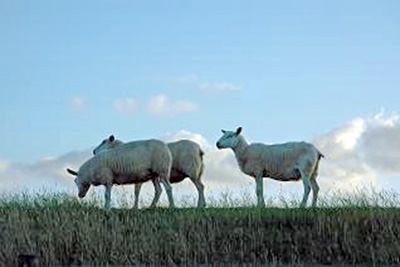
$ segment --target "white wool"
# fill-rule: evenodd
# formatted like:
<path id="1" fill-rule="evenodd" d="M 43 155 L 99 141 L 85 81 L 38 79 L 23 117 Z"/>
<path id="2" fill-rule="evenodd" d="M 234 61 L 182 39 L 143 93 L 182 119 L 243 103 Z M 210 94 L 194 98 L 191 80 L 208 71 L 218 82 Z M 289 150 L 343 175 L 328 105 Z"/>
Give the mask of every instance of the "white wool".
<path id="1" fill-rule="evenodd" d="M 311 187 L 314 195 L 313 200 L 313 205 L 315 205 L 317 200 L 317 196 L 319 188 L 316 181 L 318 170 L 319 161 L 323 156 L 314 145 L 304 142 L 291 142 L 280 144 L 269 145 L 258 143 L 248 144 L 241 134 L 241 127 L 234 131 L 223 131 L 223 136 L 217 141 L 217 147 L 221 149 L 226 148 L 231 148 L 234 152 L 239 166 L 242 172 L 257 179 L 257 192 L 259 205 L 264 205 L 262 193 L 262 178 L 266 177 L 281 181 L 295 181 L 302 180 L 305 188 L 302 204 L 303 207 L 306 203 Z"/>
<path id="2" fill-rule="evenodd" d="M 181 141 L 172 142 L 167 144 L 172 156 L 172 167 L 170 175 L 170 183 L 177 183 L 182 181 L 187 177 L 189 177 L 196 187 L 199 195 L 198 202 L 198 207 L 204 207 L 206 204 L 204 194 L 204 186 L 202 183 L 201 178 L 204 168 L 203 157 L 204 153 L 196 142 L 188 140 L 179 140 Z M 101 152 L 117 148 L 128 146 L 132 143 L 124 143 L 119 140 L 115 140 L 113 136 L 111 136 L 107 139 L 103 140 L 99 146 L 94 150 L 94 154 L 98 154 Z M 135 186 L 135 207 L 138 207 L 138 198 L 140 193 L 141 183 L 137 183 Z"/>
<path id="3" fill-rule="evenodd" d="M 106 186 L 106 207 L 110 206 L 110 191 L 113 184 L 134 184 L 152 180 L 159 191 L 156 190 L 156 194 L 152 204 L 153 207 L 157 202 L 161 192 L 159 186 L 160 181 L 162 182 L 167 191 L 171 206 L 173 206 L 172 192 L 169 183 L 169 178 L 172 165 L 172 156 L 166 144 L 158 140 L 153 139 L 131 142 L 108 151 L 102 151 L 84 163 L 80 168 L 77 174 L 75 181 L 79 188 L 79 196 L 83 198 L 91 185 L 102 185 Z"/>

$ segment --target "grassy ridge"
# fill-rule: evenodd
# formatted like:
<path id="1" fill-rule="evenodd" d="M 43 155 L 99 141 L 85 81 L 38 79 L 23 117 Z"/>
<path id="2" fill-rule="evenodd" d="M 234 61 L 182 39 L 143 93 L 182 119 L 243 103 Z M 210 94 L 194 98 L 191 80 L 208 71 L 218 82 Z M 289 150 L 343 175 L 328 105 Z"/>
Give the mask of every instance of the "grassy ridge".
<path id="1" fill-rule="evenodd" d="M 251 207 L 239 208 L 209 208 L 200 210 L 187 208 L 173 210 L 165 209 L 144 210 L 114 209 L 107 211 L 99 208 L 98 203 L 81 203 L 75 199 L 65 196 L 39 196 L 34 198 L 22 197 L 0 201 L 0 265 L 12 265 L 19 254 L 35 254 L 40 255 L 42 263 L 100 263 L 173 262 L 177 263 L 188 262 L 283 262 L 287 263 L 306 262 L 361 262 L 400 263 L 400 209 L 387 207 L 359 206 L 326 207 L 317 209 L 279 208 L 260 209 Z"/>

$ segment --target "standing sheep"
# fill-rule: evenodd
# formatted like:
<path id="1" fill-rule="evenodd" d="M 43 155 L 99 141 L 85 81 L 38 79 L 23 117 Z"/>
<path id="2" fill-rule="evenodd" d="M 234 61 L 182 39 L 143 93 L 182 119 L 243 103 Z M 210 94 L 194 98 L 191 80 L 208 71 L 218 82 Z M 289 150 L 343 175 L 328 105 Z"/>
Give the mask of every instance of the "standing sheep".
<path id="1" fill-rule="evenodd" d="M 168 195 L 170 207 L 174 207 L 174 203 L 169 179 L 172 163 L 172 156 L 166 144 L 158 140 L 151 140 L 135 141 L 128 144 L 94 156 L 83 164 L 80 168 L 78 172 L 68 169 L 66 170 L 71 174 L 77 177 L 75 182 L 79 190 L 78 197 L 83 198 L 91 186 L 103 185 L 106 187 L 105 196 L 105 207 L 110 208 L 111 190 L 113 184 L 130 184 L 141 183 L 152 179 L 155 189 L 155 195 L 151 207 L 154 207 L 158 201 L 162 190 L 160 184 L 160 180 L 163 185 Z"/>
<path id="2" fill-rule="evenodd" d="M 268 145 L 258 143 L 254 143 L 249 145 L 241 134 L 242 128 L 240 127 L 235 131 L 228 131 L 222 130 L 223 135 L 216 144 L 219 149 L 230 148 L 234 151 L 238 164 L 242 172 L 255 178 L 256 180 L 256 190 L 259 206 L 264 206 L 263 187 L 263 177 L 268 177 L 280 181 L 297 181 L 302 180 L 304 187 L 304 195 L 301 203 L 301 207 L 305 207 L 310 191 L 310 186 L 313 191 L 313 197 L 312 206 L 314 207 L 317 202 L 319 187 L 316 181 L 318 170 L 319 162 L 323 155 L 311 144 L 304 142 L 291 142 L 282 144 Z"/>
<path id="3" fill-rule="evenodd" d="M 180 140 L 180 141 L 168 143 L 168 147 L 172 155 L 173 162 L 170 177 L 170 183 L 179 183 L 187 177 L 189 177 L 196 187 L 199 195 L 198 200 L 198 208 L 205 207 L 206 205 L 204 194 L 204 186 L 201 180 L 201 176 L 204 168 L 203 159 L 204 152 L 203 152 L 198 144 L 189 140 Z M 98 153 L 128 144 L 115 139 L 112 134 L 110 137 L 102 141 L 100 145 L 93 150 L 93 154 L 98 154 Z M 135 207 L 138 207 L 139 196 L 142 183 L 135 183 Z"/>

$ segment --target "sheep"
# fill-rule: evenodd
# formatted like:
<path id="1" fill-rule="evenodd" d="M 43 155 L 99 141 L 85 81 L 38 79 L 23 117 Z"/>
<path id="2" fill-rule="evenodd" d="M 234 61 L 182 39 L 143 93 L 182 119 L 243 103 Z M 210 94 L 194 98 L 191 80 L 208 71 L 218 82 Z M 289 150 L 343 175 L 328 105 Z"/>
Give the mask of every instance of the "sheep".
<path id="1" fill-rule="evenodd" d="M 152 179 L 155 189 L 155 195 L 150 207 L 153 207 L 157 204 L 162 190 L 160 184 L 160 180 L 163 185 L 168 195 L 170 207 L 174 208 L 174 202 L 172 193 L 172 189 L 169 182 L 169 178 L 172 165 L 172 156 L 167 146 L 164 142 L 154 139 L 131 142 L 123 146 L 97 154 L 82 165 L 78 172 L 68 169 L 66 170 L 71 174 L 76 176 L 75 182 L 79 189 L 78 197 L 84 198 L 91 185 L 97 186 L 100 185 L 105 185 L 105 208 L 110 209 L 111 189 L 113 185 L 141 183 Z"/>
<path id="2" fill-rule="evenodd" d="M 170 183 L 179 183 L 187 177 L 189 177 L 196 187 L 198 191 L 198 208 L 204 208 L 206 205 L 204 194 L 204 186 L 201 180 L 201 176 L 204 169 L 203 157 L 204 153 L 198 144 L 189 140 L 182 140 L 174 142 L 167 143 L 169 149 L 172 155 L 173 162 L 170 177 Z M 103 140 L 98 147 L 93 150 L 93 154 L 97 154 L 104 151 L 118 147 L 124 144 L 121 140 L 116 140 L 112 134 L 109 138 Z M 135 183 L 135 208 L 138 208 L 138 203 L 140 191 L 142 183 Z"/>
<path id="3" fill-rule="evenodd" d="M 265 206 L 263 195 L 263 177 L 268 177 L 280 181 L 297 181 L 302 180 L 304 187 L 304 195 L 300 206 L 305 207 L 307 202 L 311 186 L 313 193 L 312 207 L 315 207 L 317 202 L 319 187 L 316 180 L 318 173 L 319 160 L 325 156 L 313 145 L 305 142 L 290 142 L 282 144 L 267 145 L 259 143 L 248 144 L 241 134 L 243 128 L 239 127 L 236 131 L 228 131 L 222 130 L 223 136 L 217 141 L 216 145 L 218 149 L 231 148 L 235 154 L 236 159 L 242 172 L 255 178 L 256 182 L 256 191 L 258 202 L 258 206 Z"/>

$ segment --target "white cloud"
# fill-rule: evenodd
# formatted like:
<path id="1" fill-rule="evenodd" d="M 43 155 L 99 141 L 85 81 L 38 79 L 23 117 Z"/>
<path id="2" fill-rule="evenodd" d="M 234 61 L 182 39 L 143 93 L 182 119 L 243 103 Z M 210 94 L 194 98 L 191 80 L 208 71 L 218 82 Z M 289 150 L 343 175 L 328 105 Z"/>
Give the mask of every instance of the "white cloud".
<path id="1" fill-rule="evenodd" d="M 400 175 L 400 124 L 398 118 L 395 114 L 388 116 L 380 115 L 370 118 L 358 118 L 317 137 L 312 141 L 326 157 L 321 162 L 319 180 L 322 195 L 332 189 L 338 189 L 352 191 L 358 187 L 372 184 L 378 188 L 393 189 L 388 187 L 389 181 L 393 184 L 394 177 Z M 72 152 L 56 157 L 44 159 L 32 164 L 25 164 L 6 161 L 0 161 L 0 192 L 17 191 L 23 189 L 42 190 L 43 188 L 63 190 L 76 190 L 72 177 L 65 172 L 66 167 L 77 169 L 83 162 L 91 157 L 91 149 L 79 152 Z M 206 188 L 206 198 L 214 197 L 224 191 L 240 192 L 247 191 L 254 197 L 255 184 L 253 179 L 240 171 L 232 150 L 218 150 L 215 146 L 216 140 L 208 140 L 200 134 L 183 130 L 175 133 L 167 133 L 159 138 L 165 141 L 170 142 L 182 139 L 189 139 L 198 143 L 204 151 L 205 172 L 203 178 Z M 271 197 L 288 196 L 296 195 L 296 200 L 302 194 L 303 188 L 301 182 L 282 183 L 265 178 L 265 198 Z M 198 194 L 189 180 L 184 183 L 173 185 L 174 193 L 178 196 L 190 194 L 196 199 Z M 143 190 L 142 199 L 151 200 L 153 193 L 152 183 L 147 183 Z M 128 192 L 133 193 L 132 188 L 127 186 L 116 187 Z M 103 187 L 90 190 L 103 193 Z M 162 195 L 165 201 L 165 194 Z"/>
<path id="2" fill-rule="evenodd" d="M 204 82 L 198 85 L 200 90 L 209 92 L 218 91 L 222 92 L 227 91 L 237 91 L 241 90 L 241 87 L 231 83 L 225 82 Z"/>
<path id="3" fill-rule="evenodd" d="M 198 133 L 193 133 L 189 131 L 185 130 L 181 130 L 175 133 L 166 133 L 159 138 L 165 142 L 174 142 L 179 140 L 186 139 L 193 141 L 197 143 L 202 147 L 211 147 L 210 143 L 209 143 L 205 137 Z"/>
<path id="4" fill-rule="evenodd" d="M 113 104 L 114 109 L 119 112 L 127 113 L 131 114 L 137 111 L 138 110 L 140 105 L 138 101 L 132 98 L 126 98 L 122 99 L 114 100 L 112 104 Z"/>
<path id="5" fill-rule="evenodd" d="M 189 101 L 181 100 L 170 100 L 167 95 L 163 94 L 158 94 L 150 98 L 147 104 L 147 110 L 150 114 L 155 115 L 176 115 L 180 113 L 189 112 L 193 111 L 198 110 L 198 106 L 196 104 Z M 140 102 L 133 98 L 124 98 L 122 99 L 117 99 L 112 102 L 114 108 L 117 112 L 124 113 L 132 114 L 140 110 Z"/>
<path id="6" fill-rule="evenodd" d="M 388 175 L 400 175 L 400 126 L 397 115 L 393 114 L 386 117 L 382 112 L 371 118 L 358 118 L 350 122 L 316 138 L 313 143 L 326 155 L 326 159 L 322 161 L 322 165 L 320 173 L 321 179 L 329 179 L 330 186 L 351 190 L 357 185 L 359 186 L 372 183 L 378 186 L 381 179 Z"/>
<path id="7" fill-rule="evenodd" d="M 376 117 L 371 121 L 359 142 L 359 148 L 361 156 L 365 162 L 369 164 L 378 174 L 396 174 L 400 173 L 400 126 L 397 114 L 387 118 L 380 117 Z"/>
<path id="8" fill-rule="evenodd" d="M 159 94 L 154 96 L 149 100 L 148 105 L 148 110 L 150 114 L 157 115 L 174 115 L 185 112 L 189 112 L 193 111 L 198 110 L 198 106 L 195 104 L 189 101 L 181 101 L 183 100 L 176 101 L 172 101 L 164 94 Z"/>
<path id="9" fill-rule="evenodd" d="M 69 104 L 71 108 L 72 109 L 76 111 L 80 111 L 85 109 L 88 105 L 87 101 L 81 96 L 80 96 L 76 95 L 78 96 L 73 96 L 73 97 L 69 99 Z"/>
<path id="10" fill-rule="evenodd" d="M 72 177 L 66 172 L 66 168 L 78 169 L 81 164 L 86 160 L 91 157 L 91 150 L 85 151 L 71 152 L 58 157 L 43 159 L 31 164 L 11 162 L 4 161 L 0 163 L 0 192 L 19 191 L 31 190 L 35 191 L 40 190 L 50 190 L 52 191 L 56 189 L 75 189 L 74 186 Z"/>
<path id="11" fill-rule="evenodd" d="M 180 84 L 192 87 L 199 91 L 204 92 L 210 93 L 217 92 L 240 91 L 242 89 L 241 86 L 229 82 L 223 81 L 206 81 L 201 79 L 198 75 L 193 74 L 189 75 L 183 76 L 175 80 L 179 84 Z"/>

